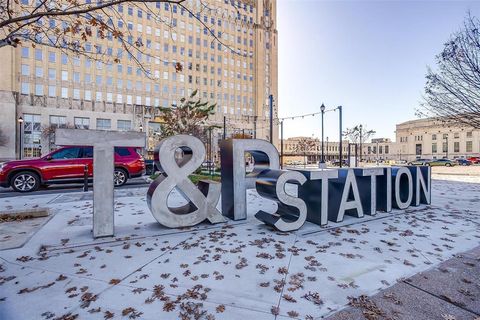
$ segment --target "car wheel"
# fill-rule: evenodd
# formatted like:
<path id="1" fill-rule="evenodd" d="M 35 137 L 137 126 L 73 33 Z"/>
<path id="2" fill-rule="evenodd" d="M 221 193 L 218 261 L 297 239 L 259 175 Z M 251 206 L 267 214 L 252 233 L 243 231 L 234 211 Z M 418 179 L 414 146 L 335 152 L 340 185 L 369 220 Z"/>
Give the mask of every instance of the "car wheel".
<path id="1" fill-rule="evenodd" d="M 116 168 L 114 171 L 114 186 L 116 187 L 124 185 L 127 182 L 128 178 L 127 173 L 124 169 Z"/>
<path id="2" fill-rule="evenodd" d="M 445 166 L 447 167 L 451 167 L 451 164 L 450 163 L 446 163 Z"/>
<path id="3" fill-rule="evenodd" d="M 15 191 L 20 192 L 30 192 L 34 191 L 38 189 L 40 185 L 40 181 L 39 176 L 35 173 L 28 171 L 22 171 L 17 173 L 12 177 L 11 182 L 11 186 Z"/>

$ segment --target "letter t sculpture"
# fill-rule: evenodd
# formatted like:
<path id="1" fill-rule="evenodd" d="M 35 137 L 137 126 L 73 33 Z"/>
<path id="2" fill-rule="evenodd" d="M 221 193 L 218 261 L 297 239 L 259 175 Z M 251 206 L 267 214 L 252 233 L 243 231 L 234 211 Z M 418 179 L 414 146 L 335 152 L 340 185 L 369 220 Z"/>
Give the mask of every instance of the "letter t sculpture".
<path id="1" fill-rule="evenodd" d="M 57 129 L 55 133 L 55 144 L 62 145 L 93 146 L 94 154 L 93 164 L 94 188 L 93 202 L 94 206 L 93 215 L 93 234 L 94 238 L 114 236 L 114 184 L 113 180 L 114 166 L 114 147 L 145 147 L 145 134 L 137 132 L 121 132 L 94 130 L 62 129 Z"/>

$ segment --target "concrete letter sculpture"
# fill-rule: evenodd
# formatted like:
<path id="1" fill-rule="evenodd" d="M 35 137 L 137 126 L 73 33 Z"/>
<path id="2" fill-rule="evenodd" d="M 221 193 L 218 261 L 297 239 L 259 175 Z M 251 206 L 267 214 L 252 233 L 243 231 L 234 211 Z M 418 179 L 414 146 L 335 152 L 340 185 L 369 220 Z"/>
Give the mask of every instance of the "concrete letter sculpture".
<path id="1" fill-rule="evenodd" d="M 286 183 L 292 183 L 302 185 L 307 181 L 306 177 L 299 172 L 294 171 L 272 170 L 263 170 L 257 177 L 256 184 L 256 189 L 260 196 L 276 201 L 278 205 L 278 209 L 273 215 L 262 210 L 258 211 L 254 216 L 266 224 L 274 227 L 280 231 L 291 231 L 299 229 L 305 223 L 307 216 L 307 207 L 304 201 L 300 198 L 289 195 L 285 191 L 285 187 Z"/>
<path id="2" fill-rule="evenodd" d="M 277 149 L 271 144 L 265 140 L 253 139 L 228 139 L 222 141 L 220 147 L 222 168 L 221 166 L 222 186 L 221 185 L 222 202 L 222 213 L 229 218 L 235 220 L 247 219 L 247 206 L 246 195 L 247 189 L 251 189 L 255 188 L 255 181 L 259 173 L 265 169 L 279 169 L 279 155 Z M 246 174 L 245 155 L 247 152 L 251 154 L 254 160 L 254 170 L 250 173 Z"/>
<path id="3" fill-rule="evenodd" d="M 259 220 L 281 231 L 296 231 L 307 221 L 320 225 L 326 225 L 328 221 L 341 222 L 346 214 L 359 218 L 367 214 L 373 216 L 378 210 L 388 212 L 393 208 L 401 209 L 431 203 L 431 171 L 429 167 L 356 168 L 352 169 L 279 171 L 279 155 L 277 149 L 267 141 L 254 139 L 228 139 L 221 142 L 222 184 L 211 181 L 200 181 L 197 188 L 188 178 L 205 160 L 205 146 L 198 138 L 188 135 L 178 135 L 162 140 L 155 149 L 155 163 L 162 173 L 151 184 L 147 192 L 147 203 L 155 219 L 162 225 L 172 228 L 193 226 L 207 220 L 212 223 L 226 222 L 226 217 L 235 220 L 247 219 L 247 189 L 256 189 L 260 196 L 275 201 L 279 207 L 274 214 L 260 210 L 255 215 Z M 94 193 L 93 234 L 95 238 L 114 235 L 114 206 L 113 197 L 114 147 L 145 147 L 145 137 L 144 133 L 88 130 L 58 129 L 56 133 L 56 145 L 94 146 Z M 169 196 L 175 188 L 187 202 L 184 206 L 172 207 L 168 205 Z M 298 197 L 286 193 L 285 188 L 286 183 L 298 184 Z M 246 172 L 246 156 L 248 152 L 254 160 L 253 172 Z M 216 208 L 221 193 L 222 199 L 222 213 Z"/>
<path id="4" fill-rule="evenodd" d="M 153 215 L 158 222 L 163 225 L 171 228 L 191 226 L 195 225 L 207 219 L 212 223 L 224 222 L 225 218 L 222 215 L 216 208 L 220 195 L 220 184 L 212 181 L 200 181 L 198 189 L 189 179 L 188 175 L 194 172 L 203 162 L 205 158 L 205 149 L 204 145 L 198 138 L 187 135 L 177 135 L 165 139 L 160 142 L 155 149 L 155 159 L 157 166 L 161 172 L 160 176 L 155 179 L 150 186 L 147 193 L 147 203 Z M 173 208 L 168 206 L 168 198 L 170 193 L 175 187 L 189 203 L 183 206 Z M 175 153 L 180 149 L 184 152 L 181 160 L 175 160 Z"/>
<path id="5" fill-rule="evenodd" d="M 306 202 L 307 208 L 307 221 L 320 225 L 326 225 L 328 222 L 328 218 L 329 206 L 329 183 L 330 181 L 338 178 L 338 170 L 319 170 L 293 169 L 303 174 L 307 180 L 298 190 L 298 196 Z"/>
<path id="6" fill-rule="evenodd" d="M 94 153 L 93 158 L 93 171 L 94 180 L 93 201 L 94 208 L 93 215 L 93 236 L 96 238 L 101 237 L 114 236 L 114 184 L 113 180 L 114 166 L 114 147 L 145 147 L 145 134 L 134 132 L 118 132 L 98 130 L 57 129 L 55 133 L 55 144 L 62 145 L 93 146 Z"/>

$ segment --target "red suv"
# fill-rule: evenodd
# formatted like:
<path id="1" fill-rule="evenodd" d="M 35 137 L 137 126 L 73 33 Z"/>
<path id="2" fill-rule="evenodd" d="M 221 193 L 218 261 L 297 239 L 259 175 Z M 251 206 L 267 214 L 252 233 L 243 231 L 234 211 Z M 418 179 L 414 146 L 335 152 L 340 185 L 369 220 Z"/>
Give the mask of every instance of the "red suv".
<path id="1" fill-rule="evenodd" d="M 0 186 L 5 187 L 11 186 L 15 191 L 22 192 L 28 192 L 37 190 L 42 185 L 46 185 L 58 183 L 74 183 L 83 181 L 84 175 L 84 168 L 87 164 L 89 177 L 93 177 L 93 147 L 85 146 L 71 146 L 60 148 L 38 159 L 32 159 L 11 161 L 0 164 Z M 114 182 L 115 186 L 120 186 L 126 183 L 128 179 L 140 176 L 145 173 L 145 163 L 143 157 L 137 153 L 137 149 L 132 147 L 115 147 L 114 162 Z"/>

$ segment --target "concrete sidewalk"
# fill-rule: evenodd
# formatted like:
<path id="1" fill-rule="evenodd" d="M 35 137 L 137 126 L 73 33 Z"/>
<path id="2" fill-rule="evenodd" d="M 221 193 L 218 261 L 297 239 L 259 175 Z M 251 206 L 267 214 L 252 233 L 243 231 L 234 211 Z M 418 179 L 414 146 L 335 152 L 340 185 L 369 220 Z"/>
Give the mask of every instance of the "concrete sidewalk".
<path id="1" fill-rule="evenodd" d="M 452 320 L 469 319 L 480 320 L 480 246 L 462 254 L 458 254 L 434 268 L 417 274 L 401 281 L 389 288 L 378 293 L 371 297 L 363 295 L 355 298 L 350 297 L 349 307 L 327 318 L 328 320 L 365 319 L 381 319 L 424 320 L 437 319 Z"/>
<path id="2" fill-rule="evenodd" d="M 358 218 L 346 216 L 343 223 L 332 223 L 323 228 L 309 223 L 295 233 L 274 232 L 253 217 L 258 210 L 273 211 L 276 205 L 253 192 L 248 193 L 247 220 L 215 225 L 205 223 L 192 228 L 168 229 L 159 225 L 150 213 L 145 200 L 145 188 L 117 191 L 115 203 L 115 237 L 93 240 L 91 235 L 92 217 L 92 199 L 88 193 L 9 198 L 0 200 L 0 210 L 18 210 L 35 206 L 48 208 L 52 217 L 43 224 L 38 224 L 21 246 L 0 251 L 0 319 L 183 319 L 253 319 L 257 320 L 320 319 L 340 311 L 351 301 L 364 308 L 343 319 L 360 319 L 363 311 L 377 307 L 389 311 L 378 301 L 374 307 L 361 297 L 386 293 L 390 300 L 404 298 L 403 304 L 425 314 L 423 319 L 474 319 L 477 305 L 478 269 L 472 269 L 472 276 L 465 275 L 464 300 L 453 294 L 461 290 L 447 282 L 452 275 L 444 273 L 446 284 L 436 292 L 418 279 L 409 284 L 404 279 L 417 276 L 463 252 L 480 246 L 480 184 L 437 180 L 433 184 L 433 202 L 431 206 L 423 206 Z M 387 290 L 396 290 L 398 284 L 404 287 L 404 295 L 390 296 Z M 440 297 L 438 305 L 429 306 L 429 291 Z M 182 205 L 182 197 L 172 192 L 172 206 Z M 381 319 L 376 309 L 367 314 L 366 319 Z M 395 319 L 409 319 L 405 308 L 405 318 L 396 312 Z"/>

